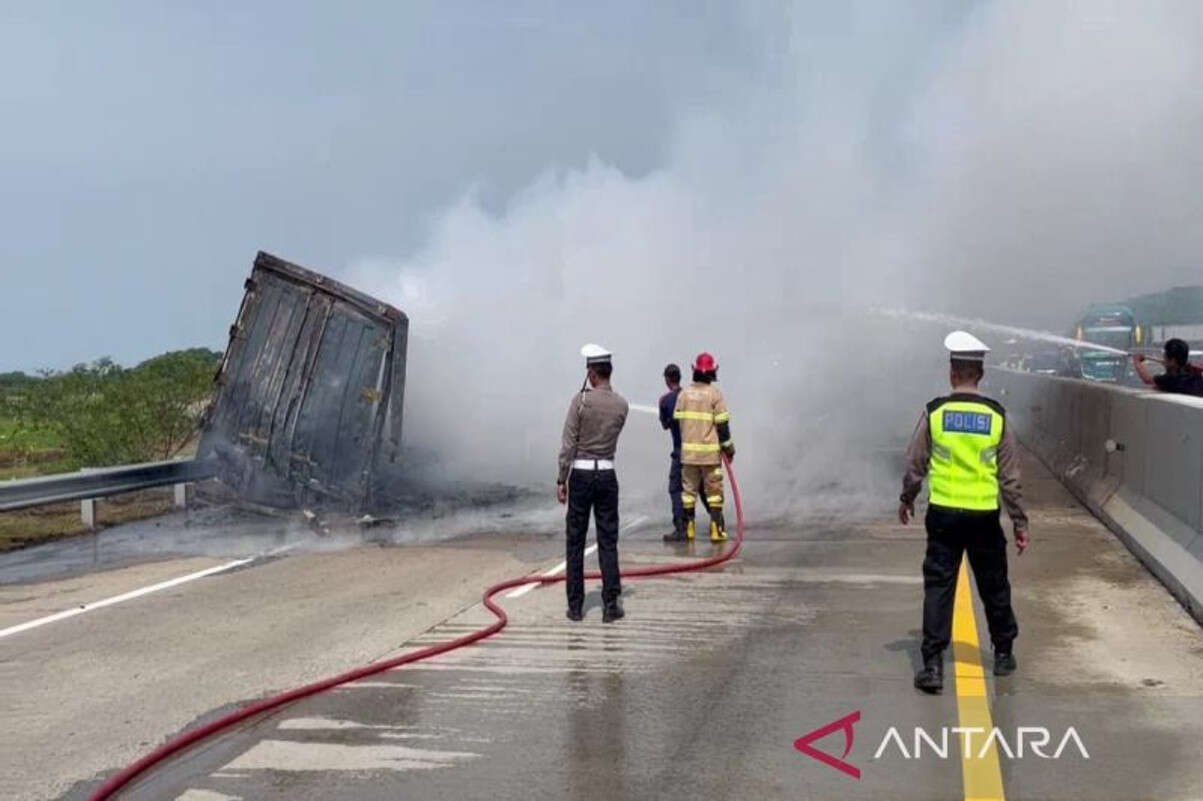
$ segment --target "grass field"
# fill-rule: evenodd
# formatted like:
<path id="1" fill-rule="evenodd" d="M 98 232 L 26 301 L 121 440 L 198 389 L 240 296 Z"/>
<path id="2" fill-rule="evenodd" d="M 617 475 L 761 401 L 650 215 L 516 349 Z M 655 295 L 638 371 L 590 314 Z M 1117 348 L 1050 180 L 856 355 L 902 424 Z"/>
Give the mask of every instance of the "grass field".
<path id="1" fill-rule="evenodd" d="M 30 429 L 11 419 L 0 418 L 0 479 L 21 478 L 62 472 L 72 469 L 72 465 L 66 457 L 62 444 L 53 432 L 45 429 Z"/>
<path id="2" fill-rule="evenodd" d="M 98 467 L 156 461 L 169 457 L 188 458 L 196 449 L 198 415 L 212 394 L 214 372 L 223 354 L 202 347 L 166 352 L 131 367 L 122 367 L 106 357 L 59 371 L 45 370 L 35 376 L 16 371 L 0 373 L 0 482 L 74 471 L 84 465 Z M 0 550 L 84 532 L 77 503 L 73 503 L 0 514 Z M 171 489 L 99 499 L 96 512 L 99 527 L 160 514 L 170 508 Z"/>
<path id="3" fill-rule="evenodd" d="M 0 480 L 26 478 L 63 472 L 76 469 L 52 431 L 24 429 L 14 421 L 0 418 Z M 79 502 L 71 502 L 16 511 L 0 513 L 0 551 L 11 550 L 58 538 L 86 533 L 81 517 Z M 103 499 L 97 503 L 97 524 L 102 527 L 163 514 L 171 509 L 172 489 L 168 487 Z"/>
<path id="4" fill-rule="evenodd" d="M 87 533 L 80 516 L 80 506 L 78 501 L 39 507 L 13 512 L 0 513 L 0 552 L 11 550 L 59 538 Z M 172 509 L 172 487 L 166 487 L 112 497 L 97 502 L 97 522 L 99 528 L 165 514 Z"/>
<path id="5" fill-rule="evenodd" d="M 0 417 L 0 450 L 26 449 L 41 450 L 62 447 L 54 433 L 45 429 L 24 427 L 17 421 Z"/>

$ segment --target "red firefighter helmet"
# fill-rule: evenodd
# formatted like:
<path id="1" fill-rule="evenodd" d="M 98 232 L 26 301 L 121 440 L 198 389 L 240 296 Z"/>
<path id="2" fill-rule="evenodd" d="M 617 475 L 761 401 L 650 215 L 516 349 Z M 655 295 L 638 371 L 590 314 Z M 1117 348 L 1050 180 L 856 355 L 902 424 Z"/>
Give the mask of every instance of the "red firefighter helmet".
<path id="1" fill-rule="evenodd" d="M 696 358 L 692 368 L 700 372 L 710 372 L 718 369 L 718 365 L 713 355 L 708 352 L 702 352 Z"/>

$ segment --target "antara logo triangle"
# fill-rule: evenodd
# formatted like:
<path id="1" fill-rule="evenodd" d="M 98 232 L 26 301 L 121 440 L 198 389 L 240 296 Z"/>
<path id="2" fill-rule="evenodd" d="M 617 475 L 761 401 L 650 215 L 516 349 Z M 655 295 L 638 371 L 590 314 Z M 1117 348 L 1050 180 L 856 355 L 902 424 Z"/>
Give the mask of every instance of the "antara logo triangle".
<path id="1" fill-rule="evenodd" d="M 859 722 L 862 713 L 858 710 L 798 738 L 794 743 L 794 747 L 802 753 L 859 780 L 862 773 L 858 768 L 844 760 L 851 751 L 854 741 L 854 724 Z M 844 733 L 845 745 L 842 756 L 838 758 L 815 748 L 812 744 L 841 729 Z"/>

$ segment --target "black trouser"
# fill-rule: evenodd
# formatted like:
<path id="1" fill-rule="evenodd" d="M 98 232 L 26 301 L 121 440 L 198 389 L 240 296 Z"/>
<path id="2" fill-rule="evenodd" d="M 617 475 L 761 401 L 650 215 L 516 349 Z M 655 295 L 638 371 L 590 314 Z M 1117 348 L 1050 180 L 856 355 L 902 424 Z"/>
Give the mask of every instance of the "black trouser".
<path id="1" fill-rule="evenodd" d="M 679 451 L 672 451 L 668 484 L 668 492 L 670 496 L 672 515 L 674 525 L 685 519 L 685 514 L 682 499 L 683 484 L 682 479 L 682 468 Z"/>
<path id="2" fill-rule="evenodd" d="M 997 652 L 1009 652 L 1019 629 L 1011 605 L 1011 591 L 1007 573 L 1006 542 L 997 510 L 989 512 L 973 512 L 930 506 L 926 515 L 927 547 L 923 568 L 925 595 L 924 599 L 922 655 L 924 659 L 942 653 L 950 643 L 957 578 L 963 552 L 967 553 L 979 593 L 982 598 L 992 643 Z"/>
<path id="3" fill-rule="evenodd" d="M 618 504 L 619 490 L 615 470 L 574 470 L 571 474 L 568 487 L 569 492 L 566 525 L 567 533 L 566 556 L 566 589 L 569 608 L 580 609 L 584 599 L 584 552 L 589 521 L 590 509 L 594 512 L 599 561 L 603 582 L 602 597 L 605 604 L 615 600 L 621 593 L 617 546 L 619 526 Z"/>

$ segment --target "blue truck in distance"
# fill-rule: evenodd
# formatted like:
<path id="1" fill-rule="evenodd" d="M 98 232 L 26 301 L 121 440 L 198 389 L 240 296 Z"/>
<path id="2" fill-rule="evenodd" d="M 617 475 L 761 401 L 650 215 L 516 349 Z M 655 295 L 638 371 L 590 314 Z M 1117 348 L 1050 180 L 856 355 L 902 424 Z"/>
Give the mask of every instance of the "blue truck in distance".
<path id="1" fill-rule="evenodd" d="M 1105 346 L 1129 353 L 1146 345 L 1149 331 L 1141 326 L 1132 310 L 1124 305 L 1109 304 L 1091 306 L 1077 323 L 1073 335 L 1077 340 Z M 1137 382 L 1130 356 L 1088 348 L 1084 348 L 1079 351 L 1082 378 L 1095 381 L 1118 384 L 1133 384 Z"/>

